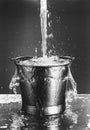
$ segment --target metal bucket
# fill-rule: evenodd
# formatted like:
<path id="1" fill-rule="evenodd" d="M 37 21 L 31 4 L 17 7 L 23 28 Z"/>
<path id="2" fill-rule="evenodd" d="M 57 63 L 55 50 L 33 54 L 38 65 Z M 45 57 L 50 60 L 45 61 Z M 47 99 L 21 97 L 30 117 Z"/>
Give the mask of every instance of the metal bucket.
<path id="1" fill-rule="evenodd" d="M 59 64 L 51 66 L 28 66 L 20 65 L 19 62 L 22 61 L 27 60 L 32 58 L 30 57 L 18 57 L 20 58 L 15 58 L 13 59 L 15 64 L 17 68 L 17 72 L 20 78 L 20 87 L 22 99 L 22 110 L 26 112 L 26 113 L 35 114 L 33 115 L 39 114 L 41 113 L 45 115 L 49 115 L 63 113 L 65 109 L 65 100 L 66 84 L 65 77 L 67 77 L 68 73 L 68 67 L 70 66 L 72 59 L 71 57 L 59 57 L 66 60 L 68 60 L 68 62 L 61 65 Z"/>

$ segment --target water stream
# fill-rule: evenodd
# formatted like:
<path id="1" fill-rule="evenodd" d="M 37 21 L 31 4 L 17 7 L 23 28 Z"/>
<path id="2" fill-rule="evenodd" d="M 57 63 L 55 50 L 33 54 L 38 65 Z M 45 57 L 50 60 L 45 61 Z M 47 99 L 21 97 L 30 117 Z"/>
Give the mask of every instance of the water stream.
<path id="1" fill-rule="evenodd" d="M 42 49 L 43 57 L 46 57 L 47 55 L 47 0 L 40 0 L 40 16 L 41 24 L 41 28 L 42 42 Z"/>

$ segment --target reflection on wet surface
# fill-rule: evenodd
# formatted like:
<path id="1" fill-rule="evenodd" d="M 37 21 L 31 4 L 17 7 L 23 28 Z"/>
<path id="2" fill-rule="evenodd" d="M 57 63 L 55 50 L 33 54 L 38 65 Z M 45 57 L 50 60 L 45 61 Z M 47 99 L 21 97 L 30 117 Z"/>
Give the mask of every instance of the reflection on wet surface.
<path id="1" fill-rule="evenodd" d="M 67 106 L 66 111 L 61 115 L 46 116 L 44 117 L 32 116 L 28 114 L 23 113 L 25 112 L 20 111 L 21 107 L 21 104 L 20 95 L 15 95 L 12 97 L 10 96 L 9 95 L 5 104 L 5 100 L 7 95 L 4 95 L 3 98 L 3 100 L 1 96 L 0 97 L 0 129 L 3 130 L 90 130 L 90 96 L 89 94 L 85 95 L 81 94 L 83 95 L 78 95 L 77 99 L 76 100 L 72 100 Z M 15 98 L 13 97 L 15 96 Z M 12 99 L 13 98 L 13 101 Z"/>

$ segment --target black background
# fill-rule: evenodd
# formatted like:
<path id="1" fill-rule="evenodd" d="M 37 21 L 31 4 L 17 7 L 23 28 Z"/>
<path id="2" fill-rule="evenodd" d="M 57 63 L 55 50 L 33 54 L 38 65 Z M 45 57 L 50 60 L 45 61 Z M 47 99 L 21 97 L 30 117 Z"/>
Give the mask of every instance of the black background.
<path id="1" fill-rule="evenodd" d="M 67 55 L 76 57 L 74 61 L 71 68 L 72 72 L 74 78 L 77 83 L 77 87 L 78 93 L 90 93 L 90 35 L 90 4 L 89 0 L 48 0 L 48 9 L 51 13 L 49 20 L 50 22 L 50 18 L 52 21 L 51 28 L 48 28 L 48 33 L 52 32 L 54 36 L 54 38 L 50 39 L 49 37 L 48 42 L 48 46 L 49 50 L 50 48 L 54 50 L 59 57 L 61 55 Z M 38 55 L 41 55 L 41 40 L 40 23 L 40 19 L 39 15 L 40 11 L 40 7 L 39 0 L 0 0 L 0 93 L 9 93 L 10 91 L 8 87 L 12 76 L 14 74 L 15 66 L 10 60 L 11 57 L 24 56 L 34 56 L 35 54 L 35 48 L 39 49 L 38 50 Z M 54 45 L 54 49 L 53 48 Z"/>

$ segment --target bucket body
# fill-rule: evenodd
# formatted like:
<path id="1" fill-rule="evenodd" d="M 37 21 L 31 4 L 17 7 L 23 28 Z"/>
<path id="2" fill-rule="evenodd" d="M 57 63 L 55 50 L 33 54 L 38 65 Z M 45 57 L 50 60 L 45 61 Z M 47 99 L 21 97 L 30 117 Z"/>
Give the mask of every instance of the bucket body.
<path id="1" fill-rule="evenodd" d="M 21 65 L 17 62 L 21 60 L 23 61 L 30 58 L 25 57 L 21 57 L 19 58 L 14 59 L 15 63 L 17 67 L 17 72 L 20 78 L 20 87 L 22 99 L 22 110 L 26 112 L 27 113 L 34 114 L 39 114 L 41 113 L 45 115 L 49 115 L 63 113 L 65 109 L 65 100 L 66 84 L 65 77 L 67 77 L 68 73 L 68 66 L 70 65 L 71 61 L 70 59 L 68 64 L 67 64 L 51 66 L 27 66 Z M 67 57 L 66 58 L 67 60 Z"/>

